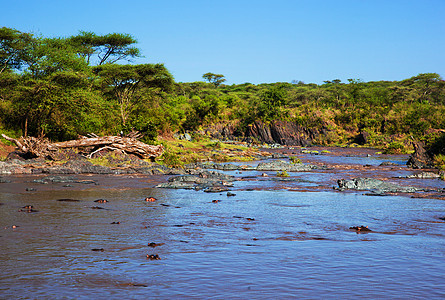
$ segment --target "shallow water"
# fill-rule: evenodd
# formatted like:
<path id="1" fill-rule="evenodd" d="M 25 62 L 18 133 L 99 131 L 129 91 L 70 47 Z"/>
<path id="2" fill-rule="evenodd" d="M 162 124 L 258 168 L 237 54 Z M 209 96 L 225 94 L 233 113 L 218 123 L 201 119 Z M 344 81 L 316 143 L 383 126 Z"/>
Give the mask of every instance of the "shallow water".
<path id="1" fill-rule="evenodd" d="M 310 191 L 290 191 L 286 189 L 317 185 L 319 177 L 329 183 L 339 176 L 331 172 L 317 171 L 292 174 L 295 181 L 281 181 L 270 178 L 236 181 L 233 191 L 237 196 L 229 197 L 225 194 L 209 194 L 202 191 L 155 189 L 154 184 L 167 178 L 140 177 L 96 176 L 99 185 L 74 184 L 72 188 L 57 184 L 41 185 L 29 182 L 33 177 L 10 177 L 11 183 L 0 184 L 0 284 L 0 298 L 102 299 L 117 298 L 147 299 L 202 298 L 228 299 L 345 298 L 445 298 L 445 220 L 445 201 L 434 199 L 416 199 L 404 196 L 368 197 L 359 192 L 343 193 L 326 188 Z M 348 227 L 367 225 L 373 232 L 358 234 Z M 38 212 L 30 213 L 17 211 L 24 205 L 33 205 Z M 145 256 L 158 253 L 160 260 L 150 260 Z M 239 176 L 259 176 L 253 172 L 242 172 Z M 144 202 L 149 195 L 157 198 L 157 202 Z M 94 203 L 99 198 L 108 199 L 109 203 Z M 65 198 L 81 200 L 77 202 L 57 201 Z M 36 191 L 26 192 L 24 187 L 35 187 Z M 154 248 L 147 245 L 152 242 L 162 244 Z M 92 209 L 96 205 L 105 209 Z"/>

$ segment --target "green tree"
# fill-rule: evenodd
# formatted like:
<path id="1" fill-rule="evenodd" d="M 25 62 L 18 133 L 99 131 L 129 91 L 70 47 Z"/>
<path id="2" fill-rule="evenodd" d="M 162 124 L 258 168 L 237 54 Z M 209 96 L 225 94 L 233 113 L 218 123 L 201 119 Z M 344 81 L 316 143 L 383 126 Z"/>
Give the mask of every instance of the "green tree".
<path id="1" fill-rule="evenodd" d="M 279 115 L 279 111 L 281 106 L 285 105 L 287 98 L 287 92 L 283 86 L 279 85 L 280 86 L 273 86 L 263 91 L 260 95 L 260 102 L 258 108 L 258 115 L 266 121 L 270 121 L 275 118 Z"/>
<path id="2" fill-rule="evenodd" d="M 0 74 L 9 69 L 15 69 L 19 70 L 23 67 L 24 61 L 30 49 L 31 42 L 33 38 L 32 34 L 27 33 L 23 33 L 17 30 L 11 28 L 3 27 L 0 30 Z"/>
<path id="3" fill-rule="evenodd" d="M 76 36 L 69 38 L 70 42 L 76 47 L 78 55 L 84 58 L 88 64 L 90 64 L 94 54 L 95 58 L 95 62 L 99 65 L 114 63 L 121 60 L 129 60 L 140 56 L 140 52 L 138 48 L 131 46 L 137 42 L 135 38 L 128 34 L 116 33 L 112 33 L 100 36 L 92 32 L 80 31 L 80 33 Z"/>
<path id="4" fill-rule="evenodd" d="M 105 88 L 109 88 L 110 91 L 119 104 L 120 117 L 124 128 L 128 119 L 136 107 L 142 100 L 144 95 L 140 92 L 142 88 L 158 88 L 162 90 L 168 90 L 173 83 L 173 77 L 164 66 L 163 64 L 120 65 L 107 64 L 105 65 L 94 67 L 94 71 L 104 82 Z"/>
<path id="5" fill-rule="evenodd" d="M 216 87 L 217 87 L 223 83 L 227 80 L 223 77 L 225 76 L 221 74 L 208 73 L 204 73 L 202 77 L 210 83 L 211 83 Z"/>

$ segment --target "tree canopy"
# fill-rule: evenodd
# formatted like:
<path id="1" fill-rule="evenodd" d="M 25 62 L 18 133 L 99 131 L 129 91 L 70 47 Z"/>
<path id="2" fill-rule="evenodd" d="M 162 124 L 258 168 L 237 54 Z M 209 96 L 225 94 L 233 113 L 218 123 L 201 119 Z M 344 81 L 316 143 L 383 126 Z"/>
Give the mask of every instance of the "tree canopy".
<path id="1" fill-rule="evenodd" d="M 226 81 L 226 80 L 222 74 L 216 74 L 212 73 L 208 72 L 210 73 L 204 73 L 202 77 L 210 83 L 211 83 L 216 87 L 217 87 L 222 84 L 222 83 Z"/>
<path id="2" fill-rule="evenodd" d="M 69 38 L 69 40 L 75 47 L 79 56 L 83 57 L 89 65 L 93 61 L 98 65 L 108 64 L 106 63 L 112 64 L 122 60 L 126 60 L 129 61 L 134 58 L 140 57 L 140 50 L 132 45 L 138 42 L 130 34 L 117 33 L 112 33 L 104 35 L 97 35 L 92 32 L 80 31 L 78 35 Z"/>

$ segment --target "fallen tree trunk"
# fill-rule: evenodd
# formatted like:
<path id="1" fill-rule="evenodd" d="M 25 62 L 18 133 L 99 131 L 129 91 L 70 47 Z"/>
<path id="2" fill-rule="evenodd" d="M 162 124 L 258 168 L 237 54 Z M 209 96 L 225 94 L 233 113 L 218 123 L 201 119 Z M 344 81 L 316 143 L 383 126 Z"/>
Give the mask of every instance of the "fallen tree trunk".
<path id="1" fill-rule="evenodd" d="M 16 144 L 22 152 L 27 153 L 35 157 L 42 157 L 54 159 L 54 154 L 61 149 L 68 148 L 82 148 L 93 147 L 87 157 L 103 149 L 119 150 L 128 154 L 133 154 L 141 158 L 154 158 L 162 155 L 164 148 L 162 145 L 155 146 L 146 144 L 131 137 L 109 136 L 77 139 L 63 142 L 51 143 L 46 139 L 39 139 L 32 137 L 14 139 L 2 134 L 3 138 Z"/>

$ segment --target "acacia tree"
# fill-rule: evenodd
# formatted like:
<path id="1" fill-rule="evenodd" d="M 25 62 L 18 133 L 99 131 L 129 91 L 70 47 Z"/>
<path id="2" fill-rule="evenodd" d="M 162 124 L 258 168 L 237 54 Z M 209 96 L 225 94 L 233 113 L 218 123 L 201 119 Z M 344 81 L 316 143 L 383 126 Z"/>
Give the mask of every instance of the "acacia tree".
<path id="1" fill-rule="evenodd" d="M 96 56 L 95 60 L 98 65 L 111 64 L 121 60 L 128 60 L 140 56 L 140 52 L 138 48 L 131 46 L 138 42 L 130 34 L 112 33 L 100 36 L 92 32 L 81 31 L 78 35 L 69 38 L 70 42 L 77 48 L 78 55 L 84 58 L 89 65 L 94 55 Z"/>
<path id="2" fill-rule="evenodd" d="M 98 66 L 94 68 L 94 72 L 102 78 L 105 85 L 117 101 L 119 105 L 120 116 L 123 127 L 125 127 L 128 119 L 136 107 L 141 101 L 143 98 L 141 91 L 142 87 L 153 88 L 168 89 L 173 83 L 173 77 L 164 66 L 163 64 L 120 65 L 105 64 L 107 65 Z"/>
<path id="3" fill-rule="evenodd" d="M 202 77 L 210 83 L 211 83 L 216 87 L 217 87 L 222 83 L 226 81 L 226 80 L 222 74 L 216 74 L 212 73 L 208 72 L 210 73 L 204 73 Z"/>
<path id="4" fill-rule="evenodd" d="M 30 49 L 31 43 L 33 39 L 32 34 L 28 33 L 23 33 L 17 30 L 11 28 L 3 27 L 0 30 L 0 74 L 7 69 L 16 69 L 18 70 L 22 68 L 25 59 Z"/>

